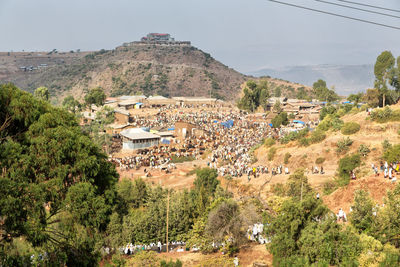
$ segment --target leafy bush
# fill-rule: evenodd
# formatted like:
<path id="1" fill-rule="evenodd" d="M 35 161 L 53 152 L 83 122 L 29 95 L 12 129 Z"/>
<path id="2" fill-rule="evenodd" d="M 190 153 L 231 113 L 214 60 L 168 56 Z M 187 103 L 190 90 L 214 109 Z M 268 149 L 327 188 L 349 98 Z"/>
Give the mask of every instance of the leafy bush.
<path id="1" fill-rule="evenodd" d="M 271 120 L 271 122 L 274 128 L 277 128 L 281 126 L 282 125 L 287 125 L 289 122 L 288 117 L 286 112 L 282 112 L 278 114 Z"/>
<path id="2" fill-rule="evenodd" d="M 304 137 L 299 140 L 299 144 L 302 146 L 305 146 L 306 147 L 310 145 L 309 139 L 308 139 Z"/>
<path id="3" fill-rule="evenodd" d="M 291 154 L 287 152 L 284 157 L 284 164 L 288 164 L 289 162 L 289 160 L 291 156 Z"/>
<path id="4" fill-rule="evenodd" d="M 371 151 L 368 146 L 367 146 L 363 144 L 361 144 L 358 149 L 358 153 L 364 157 L 366 157 L 370 152 Z"/>
<path id="5" fill-rule="evenodd" d="M 358 154 L 353 154 L 340 159 L 339 163 L 338 172 L 340 177 L 346 179 L 347 181 L 350 177 L 350 172 L 354 170 L 356 168 L 360 166 L 361 162 L 360 155 Z"/>
<path id="6" fill-rule="evenodd" d="M 290 142 L 291 141 L 298 140 L 304 137 L 308 134 L 309 131 L 308 128 L 305 128 L 299 131 L 293 131 L 283 137 L 280 141 L 282 144 L 286 144 Z"/>
<path id="7" fill-rule="evenodd" d="M 326 138 L 326 134 L 321 130 L 317 129 L 314 131 L 313 131 L 309 139 L 310 139 L 310 142 L 314 144 L 317 143 L 321 142 Z"/>
<path id="8" fill-rule="evenodd" d="M 318 127 L 316 128 L 324 131 L 328 131 L 330 129 L 336 131 L 340 130 L 344 123 L 343 121 L 336 116 L 334 115 L 328 114 L 324 119 L 318 126 Z"/>
<path id="9" fill-rule="evenodd" d="M 343 126 L 341 130 L 342 134 L 346 135 L 350 135 L 355 133 L 359 131 L 360 129 L 360 125 L 358 123 L 354 122 L 346 122 Z"/>
<path id="10" fill-rule="evenodd" d="M 386 139 L 382 142 L 382 147 L 384 152 L 385 152 L 390 149 L 392 148 L 392 144 Z"/>
<path id="11" fill-rule="evenodd" d="M 399 144 L 392 146 L 385 151 L 383 155 L 383 157 L 386 161 L 391 162 L 395 162 L 400 160 L 400 144 Z"/>
<path id="12" fill-rule="evenodd" d="M 271 147 L 269 150 L 268 155 L 268 160 L 271 161 L 274 159 L 277 149 L 275 147 Z"/>
<path id="13" fill-rule="evenodd" d="M 337 143 L 337 147 L 336 152 L 339 153 L 347 152 L 352 144 L 353 142 L 348 136 L 347 138 L 343 138 L 343 139 L 338 141 Z"/>
<path id="14" fill-rule="evenodd" d="M 316 159 L 315 162 L 318 166 L 319 165 L 325 162 L 325 158 L 324 157 L 320 157 Z"/>
<path id="15" fill-rule="evenodd" d="M 391 121 L 400 121 L 400 110 L 396 110 L 394 111 L 387 106 L 386 107 L 382 109 L 378 109 L 374 110 L 371 114 L 371 119 L 374 121 L 381 123 L 383 123 Z"/>
<path id="16" fill-rule="evenodd" d="M 266 147 L 270 147 L 274 145 L 275 145 L 276 141 L 272 138 L 267 138 L 264 143 L 264 144 Z"/>
<path id="17" fill-rule="evenodd" d="M 323 184 L 323 191 L 325 195 L 328 195 L 335 191 L 337 188 L 337 183 L 334 182 L 336 181 L 328 181 Z"/>

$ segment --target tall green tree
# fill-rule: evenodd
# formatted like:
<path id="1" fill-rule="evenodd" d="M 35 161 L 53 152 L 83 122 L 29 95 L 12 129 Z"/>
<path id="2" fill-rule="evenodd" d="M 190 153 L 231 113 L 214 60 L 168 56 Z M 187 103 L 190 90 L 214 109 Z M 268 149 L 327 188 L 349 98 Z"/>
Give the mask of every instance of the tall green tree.
<path id="1" fill-rule="evenodd" d="M 386 98 L 389 91 L 390 77 L 391 74 L 393 70 L 393 68 L 395 64 L 395 59 L 390 51 L 384 51 L 378 56 L 374 67 L 375 81 L 375 88 L 379 90 L 380 95 L 382 99 L 382 106 L 386 106 Z"/>
<path id="2" fill-rule="evenodd" d="M 103 105 L 106 98 L 106 96 L 104 91 L 101 87 L 97 87 L 92 89 L 85 95 L 85 102 L 87 105 L 94 104 L 98 106 L 102 106 Z"/>
<path id="3" fill-rule="evenodd" d="M 35 90 L 34 95 L 35 97 L 45 101 L 48 101 L 49 99 L 49 93 L 48 88 L 44 87 L 40 87 Z"/>

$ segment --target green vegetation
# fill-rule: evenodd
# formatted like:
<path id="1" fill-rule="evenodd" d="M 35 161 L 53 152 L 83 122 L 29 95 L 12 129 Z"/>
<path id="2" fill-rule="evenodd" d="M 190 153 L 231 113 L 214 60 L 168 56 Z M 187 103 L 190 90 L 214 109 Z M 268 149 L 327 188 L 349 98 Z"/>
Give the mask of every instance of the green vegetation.
<path id="1" fill-rule="evenodd" d="M 354 122 L 345 122 L 341 129 L 341 133 L 345 135 L 350 135 L 356 133 L 360 130 L 360 125 L 358 123 Z"/>
<path id="2" fill-rule="evenodd" d="M 305 137 L 308 133 L 309 132 L 308 128 L 305 128 L 299 131 L 293 131 L 288 134 L 287 134 L 279 141 L 283 144 L 286 144 L 290 142 L 291 141 L 300 140 L 300 139 Z"/>
<path id="3" fill-rule="evenodd" d="M 397 162 L 400 158 L 400 146 L 398 143 L 397 145 L 391 146 L 386 146 L 386 150 L 385 148 L 384 151 L 383 157 L 386 161 L 391 162 Z"/>
<path id="4" fill-rule="evenodd" d="M 364 157 L 366 157 L 371 151 L 367 145 L 361 144 L 358 149 L 358 153 Z"/>
<path id="5" fill-rule="evenodd" d="M 101 87 L 97 87 L 92 89 L 85 95 L 85 103 L 88 105 L 94 104 L 98 106 L 102 106 L 103 105 L 106 98 L 106 96 L 103 89 Z"/>
<path id="6" fill-rule="evenodd" d="M 171 155 L 171 162 L 174 163 L 180 163 L 187 162 L 195 160 L 196 159 L 192 156 L 189 156 L 185 157 L 187 156 L 178 157 L 173 155 L 172 157 Z"/>
<path id="7" fill-rule="evenodd" d="M 371 112 L 371 118 L 372 120 L 380 123 L 384 123 L 392 121 L 400 121 L 400 110 L 396 110 L 394 111 L 390 108 L 387 105 L 385 108 L 381 109 L 377 109 Z"/>
<path id="8" fill-rule="evenodd" d="M 49 100 L 49 90 L 45 87 L 40 87 L 35 90 L 34 95 L 35 97 L 42 100 L 47 101 Z"/>
<path id="9" fill-rule="evenodd" d="M 274 147 L 271 147 L 268 152 L 268 160 L 271 161 L 273 160 L 277 151 L 278 150 Z"/>
<path id="10" fill-rule="evenodd" d="M 287 152 L 286 154 L 285 152 L 284 159 L 284 164 L 288 164 L 289 163 L 289 159 L 290 159 L 292 155 L 291 154 Z"/>
<path id="11" fill-rule="evenodd" d="M 315 160 L 315 164 L 319 165 L 324 163 L 326 159 L 323 157 L 319 157 Z"/>
<path id="12" fill-rule="evenodd" d="M 325 81 L 320 79 L 313 84 L 313 92 L 315 96 L 318 100 L 323 101 L 331 102 L 335 101 L 339 99 L 339 96 L 333 91 L 335 90 L 330 90 L 328 89 Z"/>
<path id="13" fill-rule="evenodd" d="M 252 80 L 248 80 L 250 81 L 247 81 L 246 86 L 243 91 L 244 95 L 239 101 L 237 106 L 241 109 L 253 112 L 260 106 L 266 109 L 267 101 L 269 97 L 268 82 L 264 80 L 260 80 L 258 83 Z"/>
<path id="14" fill-rule="evenodd" d="M 271 122 L 274 128 L 278 128 L 282 125 L 287 125 L 289 122 L 288 117 L 286 112 L 282 112 L 278 114 L 271 120 Z"/>
<path id="15" fill-rule="evenodd" d="M 353 141 L 348 137 L 344 138 L 343 138 L 337 142 L 337 147 L 336 151 L 338 154 L 343 153 L 347 153 L 345 152 L 349 151 L 350 147 L 353 143 Z"/>
<path id="16" fill-rule="evenodd" d="M 274 145 L 275 145 L 276 141 L 272 138 L 267 138 L 264 142 L 264 144 L 266 147 L 270 147 Z"/>
<path id="17" fill-rule="evenodd" d="M 350 176 L 350 172 L 354 170 L 358 167 L 360 166 L 361 162 L 360 155 L 358 154 L 354 154 L 352 155 L 346 156 L 343 158 L 339 160 L 339 164 L 338 171 L 340 177 L 342 178 L 348 183 Z"/>

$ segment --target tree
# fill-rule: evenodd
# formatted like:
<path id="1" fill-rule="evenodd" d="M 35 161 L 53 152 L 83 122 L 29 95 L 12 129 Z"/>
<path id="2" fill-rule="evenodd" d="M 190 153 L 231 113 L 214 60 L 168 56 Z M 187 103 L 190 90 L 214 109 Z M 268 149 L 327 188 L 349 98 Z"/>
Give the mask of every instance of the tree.
<path id="1" fill-rule="evenodd" d="M 271 121 L 271 124 L 272 122 L 274 128 L 277 128 L 281 126 L 282 125 L 287 125 L 289 122 L 288 117 L 286 112 L 281 112 L 281 113 L 276 115 Z"/>
<path id="2" fill-rule="evenodd" d="M 318 81 L 313 84 L 313 92 L 315 96 L 318 100 L 323 101 L 332 102 L 338 100 L 339 98 L 338 96 L 333 89 L 331 90 L 328 89 L 325 81 L 321 79 L 318 80 Z"/>
<path id="3" fill-rule="evenodd" d="M 47 88 L 45 87 L 40 87 L 35 90 L 34 95 L 35 97 L 42 100 L 47 101 L 49 100 L 49 92 Z"/>
<path id="4" fill-rule="evenodd" d="M 306 175 L 305 177 L 304 170 L 302 169 L 297 169 L 294 174 L 290 175 L 288 180 L 286 194 L 289 196 L 299 200 L 306 196 L 308 194 L 312 192 L 312 189 L 308 182 L 308 179 Z"/>
<path id="5" fill-rule="evenodd" d="M 87 105 L 94 104 L 98 106 L 102 106 L 103 105 L 106 98 L 106 96 L 103 89 L 101 87 L 97 87 L 92 89 L 86 94 L 85 98 L 85 102 Z"/>
<path id="6" fill-rule="evenodd" d="M 75 116 L 61 109 L 52 107 L 49 103 L 42 101 L 10 84 L 0 85 L 0 140 L 0 178 L 0 216 L 4 222 L 0 225 L 0 259 L 13 247 L 13 241 L 20 238 L 35 248 L 45 247 L 50 259 L 60 265 L 84 265 L 88 262 L 96 263 L 98 255 L 94 248 L 109 219 L 111 212 L 110 206 L 114 201 L 115 184 L 119 178 L 117 173 L 105 154 L 95 145 L 87 135 L 83 134 Z"/>
<path id="7" fill-rule="evenodd" d="M 395 59 L 390 51 L 384 51 L 378 56 L 374 67 L 375 81 L 375 89 L 379 89 L 378 90 L 382 99 L 382 106 L 386 106 L 386 97 L 388 93 L 389 89 L 388 86 L 390 82 L 390 74 L 392 73 L 394 65 L 395 65 Z"/>
<path id="8" fill-rule="evenodd" d="M 366 191 L 360 190 L 356 190 L 354 198 L 354 204 L 352 207 L 352 211 L 350 217 L 350 221 L 355 228 L 362 232 L 368 233 L 372 230 L 374 221 L 374 217 L 373 212 L 374 212 L 375 204 Z"/>
<path id="9" fill-rule="evenodd" d="M 347 100 L 353 102 L 355 104 L 357 104 L 363 99 L 364 95 L 363 93 L 359 93 L 355 94 L 350 94 L 347 98 Z"/>
<path id="10" fill-rule="evenodd" d="M 81 108 L 80 107 L 80 105 L 79 101 L 75 100 L 73 96 L 67 96 L 63 101 L 62 106 L 69 111 L 75 113 L 77 109 Z"/>
<path id="11" fill-rule="evenodd" d="M 379 104 L 380 94 L 378 89 L 367 89 L 367 90 L 366 94 L 365 94 L 363 99 L 368 103 L 369 107 L 370 107 L 374 108 L 379 106 Z"/>

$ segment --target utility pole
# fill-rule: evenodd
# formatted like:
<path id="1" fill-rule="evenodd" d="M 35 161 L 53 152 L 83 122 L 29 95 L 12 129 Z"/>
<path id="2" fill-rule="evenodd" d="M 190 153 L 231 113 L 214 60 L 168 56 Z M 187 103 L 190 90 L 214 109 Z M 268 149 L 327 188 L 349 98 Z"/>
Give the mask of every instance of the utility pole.
<path id="1" fill-rule="evenodd" d="M 167 207 L 166 224 L 166 251 L 169 252 L 169 243 L 168 236 L 169 220 L 169 204 L 170 192 L 168 188 L 167 203 Z"/>

